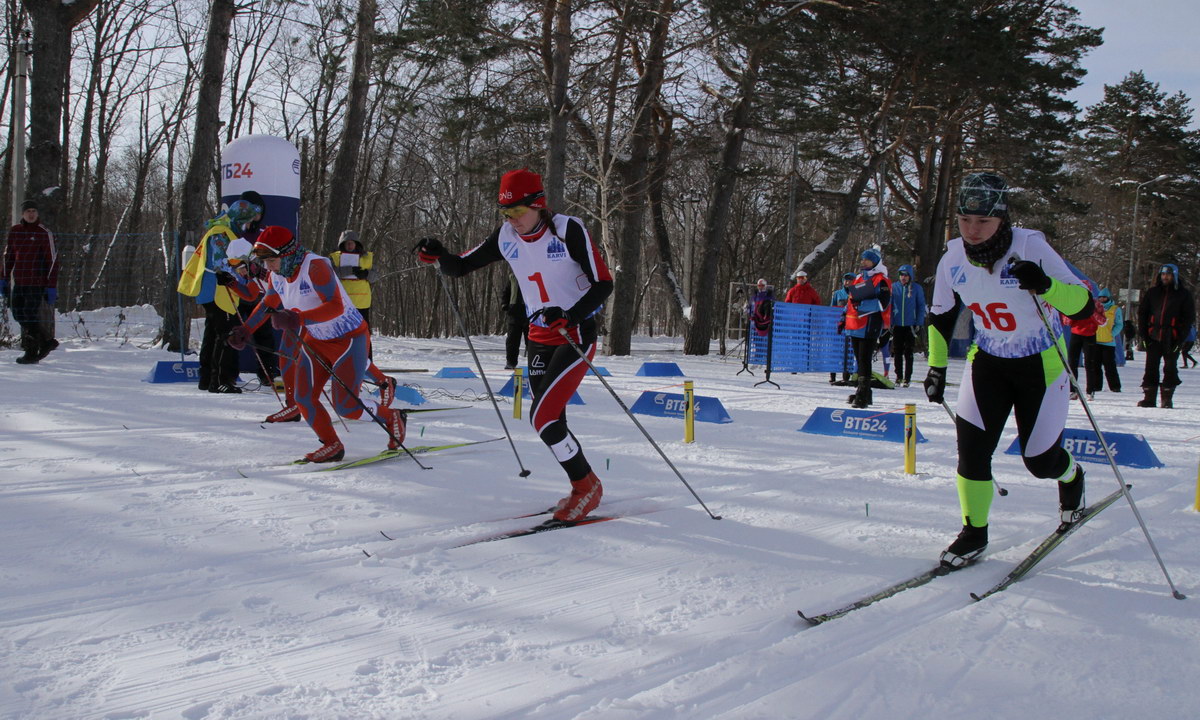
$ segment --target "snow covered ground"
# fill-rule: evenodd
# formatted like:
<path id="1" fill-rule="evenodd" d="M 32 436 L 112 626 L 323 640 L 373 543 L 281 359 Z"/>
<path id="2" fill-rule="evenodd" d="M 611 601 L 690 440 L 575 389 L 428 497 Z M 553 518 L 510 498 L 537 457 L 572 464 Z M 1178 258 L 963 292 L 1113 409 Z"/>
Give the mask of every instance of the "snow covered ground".
<path id="1" fill-rule="evenodd" d="M 1200 370 L 1187 370 L 1173 411 L 1135 408 L 1141 359 L 1124 368 L 1125 394 L 1100 393 L 1093 406 L 1105 430 L 1145 434 L 1166 468 L 1123 471 L 1183 600 L 1174 600 L 1129 506 L 1122 500 L 1071 537 L 1026 580 L 978 604 L 968 598 L 1003 576 L 1056 523 L 1056 489 L 1027 475 L 1016 457 L 996 454 L 997 477 L 1011 492 L 993 505 L 991 549 L 979 565 L 812 629 L 795 612 L 824 612 L 929 567 L 958 530 L 952 426 L 943 412 L 923 400 L 919 387 L 877 392 L 875 410 L 895 411 L 919 401 L 918 475 L 903 474 L 901 445 L 798 433 L 817 406 L 843 407 L 847 389 L 828 385 L 826 375 L 775 375 L 782 388 L 752 387 L 763 375 L 737 375 L 740 361 L 682 356 L 678 339 L 638 338 L 634 358 L 597 357 L 625 402 L 680 380 L 635 376 L 643 360 L 678 361 L 701 394 L 720 397 L 735 423 L 697 425 L 697 443 L 684 445 L 680 420 L 640 417 L 720 521 L 709 518 L 594 377 L 579 390 L 587 405 L 570 407 L 572 426 L 606 486 L 604 509 L 642 512 L 617 521 L 454 549 L 458 541 L 528 522 L 495 520 L 549 506 L 568 489 L 561 472 L 526 424 L 509 420 L 520 456 L 533 475 L 522 479 L 507 441 L 425 455 L 430 471 L 403 459 L 333 473 L 287 463 L 318 445 L 305 424 L 259 425 L 279 404 L 270 392 L 215 396 L 186 385 L 141 382 L 156 361 L 178 358 L 148 346 L 157 322 L 131 313 L 120 337 L 80 340 L 62 323 L 63 347 L 38 366 L 16 366 L 17 350 L 0 351 L 0 712 L 2 718 L 664 719 L 669 718 L 1069 718 L 1196 717 L 1200 696 L 1200 514 L 1192 510 L 1200 451 Z M 430 370 L 397 375 L 434 396 L 426 406 L 470 405 L 469 409 L 412 416 L 409 445 L 497 438 L 499 422 L 489 403 L 447 396 L 483 392 L 481 381 L 432 378 L 439 367 L 472 365 L 462 340 L 381 339 L 375 354 L 381 367 Z M 353 458 L 374 453 L 386 443 L 381 430 L 359 421 L 340 431 Z M 504 381 L 500 338 L 476 341 L 495 388 Z M 1108 466 L 1088 464 L 1093 500 L 1117 487 Z M 1087 427 L 1081 407 L 1074 406 L 1069 425 Z"/>

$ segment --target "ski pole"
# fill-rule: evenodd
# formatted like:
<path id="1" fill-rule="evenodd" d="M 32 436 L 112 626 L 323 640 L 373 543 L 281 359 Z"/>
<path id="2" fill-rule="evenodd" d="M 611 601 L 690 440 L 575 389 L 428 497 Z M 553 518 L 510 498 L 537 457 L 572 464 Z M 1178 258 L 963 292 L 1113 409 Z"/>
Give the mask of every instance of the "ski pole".
<path id="1" fill-rule="evenodd" d="M 662 450 L 600 373 L 597 372 L 595 367 L 581 348 L 572 339 L 566 329 L 560 328 L 559 332 L 591 370 L 593 374 L 597 377 L 654 448 L 696 499 L 713 520 L 719 520 L 722 516 L 714 515 L 665 453 Z"/>
<path id="2" fill-rule="evenodd" d="M 488 397 L 492 404 L 520 469 L 519 477 L 528 477 L 532 472 L 525 468 L 521 460 L 489 383 L 457 304 L 442 273 L 438 269 L 437 276 L 446 295 L 450 307 L 454 315 L 487 391 Z"/>
<path id="3" fill-rule="evenodd" d="M 946 401 L 942 400 L 940 404 L 949 416 L 953 423 L 957 423 L 957 417 L 954 411 L 950 407 Z M 993 484 L 997 492 L 1000 496 L 1005 497 L 1008 495 L 1008 490 L 1001 486 L 993 477 Z"/>
<path id="4" fill-rule="evenodd" d="M 1059 343 L 1059 338 L 1054 331 L 1042 306 L 1042 301 L 1031 288 L 1028 292 L 1033 300 L 1039 316 L 1051 339 L 1071 384 L 1104 451 L 1105 456 L 1113 471 L 1121 491 L 1129 505 L 1170 588 L 1173 598 L 1182 600 L 1186 597 L 1175 586 L 1131 494 L 1120 470 L 1116 463 L 1111 450 L 1101 431 L 1075 375 L 1071 372 L 1068 359 L 1065 352 Z M 1015 257 L 1010 258 L 1010 263 L 1015 259 L 1020 259 Z"/>
<path id="5" fill-rule="evenodd" d="M 395 441 L 420 468 L 427 470 L 431 468 L 422 464 L 418 458 L 391 432 L 386 423 L 377 416 L 346 384 L 334 371 L 332 367 L 304 341 L 302 337 L 295 330 L 288 330 L 307 354 L 317 362 L 342 388 L 357 404 L 365 412 L 379 425 L 383 428 L 391 440 Z M 334 408 L 336 415 L 336 406 L 330 399 L 330 403 Z"/>
<path id="6" fill-rule="evenodd" d="M 295 355 L 290 357 L 278 350 L 256 343 L 251 340 L 247 340 L 245 345 L 257 351 L 261 351 L 276 355 L 277 357 L 287 359 L 292 362 L 297 362 Z M 331 407 L 335 406 L 330 396 L 323 385 L 320 389 L 322 396 Z M 350 431 L 349 427 L 343 418 L 335 412 L 334 415 L 348 434 Z M 281 401 L 281 406 L 285 406 Z M 278 390 L 276 394 L 278 398 Z"/>
<path id="7" fill-rule="evenodd" d="M 268 371 L 262 358 L 257 351 L 257 347 L 255 347 L 255 352 L 253 353 L 258 364 L 263 373 L 263 377 L 272 380 L 271 385 L 273 391 L 282 408 L 286 407 L 285 403 L 274 383 Z M 246 327 L 245 319 L 240 310 L 235 308 L 236 315 L 242 327 L 244 327 L 249 331 L 249 327 Z M 231 290 L 226 286 L 227 293 L 229 292 L 231 300 L 236 301 Z"/>

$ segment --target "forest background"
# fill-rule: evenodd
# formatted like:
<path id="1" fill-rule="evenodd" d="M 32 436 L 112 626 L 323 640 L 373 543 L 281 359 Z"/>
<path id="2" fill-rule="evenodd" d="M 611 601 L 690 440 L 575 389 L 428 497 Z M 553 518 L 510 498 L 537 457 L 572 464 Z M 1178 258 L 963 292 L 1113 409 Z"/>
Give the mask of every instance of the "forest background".
<path id="1" fill-rule="evenodd" d="M 442 336 L 458 331 L 432 272 L 420 272 L 411 250 L 418 238 L 434 234 L 456 251 L 475 245 L 500 222 L 493 199 L 500 174 L 518 166 L 542 172 L 553 208 L 583 218 L 613 268 L 617 286 L 604 314 L 607 352 L 628 355 L 632 333 L 684 335 L 686 353 L 705 354 L 736 312 L 734 285 L 766 276 L 781 292 L 797 269 L 806 269 L 824 298 L 865 247 L 879 245 L 890 268 L 909 262 L 928 283 L 953 225 L 953 192 L 965 172 L 992 168 L 1010 178 L 1017 224 L 1044 230 L 1057 248 L 1103 286 L 1145 288 L 1162 262 L 1174 262 L 1193 280 L 1200 271 L 1198 192 L 1200 141 L 1186 94 L 1166 91 L 1138 70 L 1105 89 L 1103 101 L 1082 109 L 1067 98 L 1083 79 L 1082 57 L 1102 43 L 1102 29 L 1085 26 L 1072 4 L 1055 0 L 601 0 L 597 1 L 379 0 L 295 2 L 291 0 L 5 0 L 7 42 L 0 110 L 6 124 L 0 193 L 12 193 L 13 94 L 19 47 L 30 50 L 25 197 L 38 198 L 44 221 L 59 235 L 63 264 L 59 312 L 150 303 L 164 319 L 161 343 L 177 350 L 179 297 L 173 290 L 181 248 L 219 211 L 220 148 L 240 135 L 267 134 L 290 139 L 302 157 L 301 240 L 317 252 L 331 252 L 342 229 L 356 229 L 375 256 L 373 326 L 384 335 Z M 507 268 L 495 267 L 458 282 L 470 332 L 501 332 Z"/>

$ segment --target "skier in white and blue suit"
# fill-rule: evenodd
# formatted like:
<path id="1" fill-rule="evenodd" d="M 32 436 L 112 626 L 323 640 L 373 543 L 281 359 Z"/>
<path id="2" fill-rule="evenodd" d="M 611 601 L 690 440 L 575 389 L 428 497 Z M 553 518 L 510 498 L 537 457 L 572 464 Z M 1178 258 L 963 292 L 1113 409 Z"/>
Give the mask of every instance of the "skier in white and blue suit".
<path id="1" fill-rule="evenodd" d="M 948 345 L 960 306 L 972 311 L 976 339 L 969 351 L 958 398 L 956 427 L 958 450 L 957 484 L 963 527 L 958 537 L 941 556 L 943 565 L 957 569 L 982 554 L 988 542 L 988 516 L 993 494 L 991 459 L 1010 413 L 1014 412 L 1024 463 L 1035 477 L 1057 480 L 1062 521 L 1075 521 L 1084 505 L 1084 472 L 1060 445 L 1068 410 L 1069 379 L 1056 345 L 1065 352 L 1058 312 L 1079 319 L 1090 316 L 1093 308 L 1091 294 L 1039 232 L 1010 225 L 1006 182 L 995 173 L 979 172 L 966 176 L 958 197 L 958 223 L 961 236 L 950 240 L 938 265 L 929 316 L 929 370 L 924 386 L 930 402 L 944 402 Z"/>

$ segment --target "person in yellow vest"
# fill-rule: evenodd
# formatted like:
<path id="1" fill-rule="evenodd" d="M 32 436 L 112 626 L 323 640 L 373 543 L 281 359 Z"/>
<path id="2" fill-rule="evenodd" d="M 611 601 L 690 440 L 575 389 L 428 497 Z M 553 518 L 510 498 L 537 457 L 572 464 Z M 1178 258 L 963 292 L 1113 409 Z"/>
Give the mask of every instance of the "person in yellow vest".
<path id="1" fill-rule="evenodd" d="M 229 286 L 237 282 L 227 255 L 228 244 L 243 234 L 262 219 L 265 207 L 257 193 L 247 193 L 252 199 L 242 197 L 230 204 L 222 214 L 206 223 L 207 231 L 197 252 L 203 257 L 203 269 L 195 299 L 204 308 L 205 318 L 199 357 L 199 389 L 214 393 L 242 393 L 237 384 L 239 362 L 237 353 L 228 347 L 225 341 L 232 329 L 240 323 L 237 316 L 238 297 Z"/>
<path id="2" fill-rule="evenodd" d="M 373 253 L 366 250 L 355 230 L 345 230 L 340 234 L 338 250 L 329 255 L 336 274 L 350 298 L 352 303 L 362 316 L 368 327 L 370 333 L 372 295 L 369 277 L 373 263 Z M 373 343 L 368 344 L 368 357 L 370 361 L 367 372 L 369 378 L 379 386 L 382 399 L 389 405 L 397 387 L 395 379 L 384 375 L 373 362 Z"/>
<path id="3" fill-rule="evenodd" d="M 1101 289 L 1098 294 L 1098 299 L 1103 305 L 1106 322 L 1096 328 L 1096 343 L 1091 354 L 1085 357 L 1085 361 L 1093 367 L 1087 367 L 1088 386 L 1086 390 L 1090 399 L 1093 393 L 1101 390 L 1101 375 L 1106 376 L 1109 391 L 1121 393 L 1121 382 L 1116 361 L 1117 341 L 1121 336 L 1124 326 L 1123 311 L 1113 302 L 1109 289 Z"/>
<path id="4" fill-rule="evenodd" d="M 339 237 L 338 249 L 329 256 L 338 277 L 350 297 L 352 302 L 366 321 L 370 325 L 371 289 L 369 277 L 373 263 L 373 253 L 367 251 L 360 241 L 358 232 L 346 229 Z"/>

